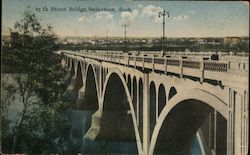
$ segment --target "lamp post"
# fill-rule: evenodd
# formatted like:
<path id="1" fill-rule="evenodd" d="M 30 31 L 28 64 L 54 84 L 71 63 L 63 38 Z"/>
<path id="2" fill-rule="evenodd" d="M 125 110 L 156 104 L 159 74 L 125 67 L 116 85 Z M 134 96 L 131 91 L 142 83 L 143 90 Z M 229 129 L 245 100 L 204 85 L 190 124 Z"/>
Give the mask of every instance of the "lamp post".
<path id="1" fill-rule="evenodd" d="M 97 48 L 97 43 L 96 34 L 94 37 L 95 42 L 94 47 L 95 45 L 95 51 Z"/>
<path id="2" fill-rule="evenodd" d="M 126 52 L 127 52 L 126 43 L 126 38 L 127 28 L 130 26 L 127 24 L 122 24 L 122 27 L 124 27 L 124 47 Z"/>
<path id="3" fill-rule="evenodd" d="M 164 48 L 165 42 L 165 16 L 167 15 L 168 18 L 169 16 L 169 11 L 168 13 L 165 9 L 161 12 L 159 12 L 159 18 L 162 17 L 163 17 L 163 31 L 162 44 L 162 52 L 166 51 L 165 50 L 165 46 Z"/>
<path id="4" fill-rule="evenodd" d="M 108 52 L 109 45 L 108 36 L 108 31 L 106 31 L 106 38 L 107 50 L 107 54 Z"/>

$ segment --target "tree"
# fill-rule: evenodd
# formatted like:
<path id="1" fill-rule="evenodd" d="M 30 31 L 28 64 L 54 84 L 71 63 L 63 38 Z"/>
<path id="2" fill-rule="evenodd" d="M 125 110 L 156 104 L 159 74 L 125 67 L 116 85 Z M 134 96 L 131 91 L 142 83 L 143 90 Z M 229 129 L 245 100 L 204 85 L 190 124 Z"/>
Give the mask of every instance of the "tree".
<path id="1" fill-rule="evenodd" d="M 13 81 L 13 83 L 5 83 L 2 87 L 3 90 L 6 95 L 5 96 L 5 102 L 7 99 L 8 103 L 9 104 L 10 104 L 16 99 L 16 95 L 18 94 L 19 100 L 22 105 L 22 110 L 19 118 L 15 125 L 13 127 L 13 139 L 12 143 L 11 152 L 15 152 L 18 139 L 20 131 L 22 127 L 24 121 L 25 121 L 30 108 L 36 104 L 38 104 L 40 103 L 39 99 L 35 98 L 34 92 L 31 90 L 29 88 L 30 83 L 28 77 L 24 75 L 17 74 L 13 74 L 15 75 L 7 76 L 8 80 Z M 5 109 L 7 108 L 5 107 L 4 107 Z"/>
<path id="2" fill-rule="evenodd" d="M 28 9 L 24 13 L 23 17 L 20 21 L 16 22 L 14 28 L 19 34 L 18 42 L 12 44 L 11 48 L 7 48 L 3 53 L 3 59 L 4 65 L 8 66 L 14 74 L 11 75 L 13 82 L 1 88 L 6 91 L 6 97 L 14 100 L 7 100 L 12 104 L 17 104 L 12 102 L 18 97 L 20 98 L 18 103 L 22 105 L 23 109 L 20 113 L 18 121 L 14 123 L 13 127 L 12 136 L 11 152 L 14 153 L 18 151 L 20 152 L 33 153 L 43 153 L 44 151 L 55 152 L 56 148 L 53 141 L 55 137 L 60 136 L 59 132 L 65 128 L 69 130 L 67 126 L 61 126 L 57 125 L 60 120 L 60 110 L 62 109 L 63 105 L 62 95 L 65 89 L 65 86 L 63 82 L 63 71 L 60 64 L 61 57 L 52 52 L 57 49 L 57 45 L 55 43 L 56 37 L 54 34 L 50 25 L 45 26 L 41 24 L 41 20 L 38 19 L 35 13 Z M 9 104 L 2 104 L 6 106 Z M 8 102 L 6 100 L 2 102 Z"/>

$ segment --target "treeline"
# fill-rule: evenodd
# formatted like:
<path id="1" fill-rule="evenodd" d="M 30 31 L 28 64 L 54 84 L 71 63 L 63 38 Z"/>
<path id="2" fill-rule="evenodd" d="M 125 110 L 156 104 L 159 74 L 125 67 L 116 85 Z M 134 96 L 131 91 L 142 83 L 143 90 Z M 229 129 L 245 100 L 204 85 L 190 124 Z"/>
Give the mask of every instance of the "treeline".
<path id="1" fill-rule="evenodd" d="M 82 43 L 76 44 L 69 43 L 67 44 L 60 44 L 59 42 L 58 47 L 59 49 L 70 50 L 109 50 L 128 51 L 126 50 L 133 51 L 158 51 L 162 50 L 162 45 L 149 45 L 145 44 L 141 45 L 135 44 L 129 44 L 126 46 L 123 44 L 110 44 L 109 46 L 105 45 L 101 45 L 83 44 Z M 206 44 L 202 45 L 192 44 L 176 45 L 170 44 L 172 45 L 166 45 L 165 44 L 164 49 L 170 51 L 184 51 L 187 49 L 191 51 L 198 51 L 196 52 L 203 51 L 205 52 L 210 51 L 220 51 L 227 52 L 231 51 L 240 52 L 244 51 L 247 52 L 249 51 L 249 45 L 244 43 L 240 43 L 240 44 L 234 46 L 224 45 L 223 44 L 219 45 Z"/>

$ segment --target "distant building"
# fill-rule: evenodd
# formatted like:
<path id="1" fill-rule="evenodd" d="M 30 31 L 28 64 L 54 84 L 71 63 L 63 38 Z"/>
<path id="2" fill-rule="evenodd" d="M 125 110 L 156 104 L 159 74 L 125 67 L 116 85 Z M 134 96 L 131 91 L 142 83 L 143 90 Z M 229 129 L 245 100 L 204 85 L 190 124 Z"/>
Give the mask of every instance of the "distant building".
<path id="1" fill-rule="evenodd" d="M 239 44 L 241 42 L 241 38 L 239 37 L 227 37 L 225 38 L 224 39 L 224 45 L 229 45 L 230 46 Z"/>
<path id="2" fill-rule="evenodd" d="M 106 40 L 97 40 L 97 43 L 100 45 L 105 45 L 106 44 Z"/>
<path id="3" fill-rule="evenodd" d="M 203 38 L 199 38 L 198 37 L 197 42 L 199 45 L 207 44 L 207 40 Z"/>
<path id="4" fill-rule="evenodd" d="M 148 41 L 146 39 L 142 39 L 141 41 L 142 43 L 146 43 Z"/>
<path id="5" fill-rule="evenodd" d="M 67 41 L 68 43 L 77 44 L 81 43 L 81 41 L 77 39 L 67 39 Z"/>

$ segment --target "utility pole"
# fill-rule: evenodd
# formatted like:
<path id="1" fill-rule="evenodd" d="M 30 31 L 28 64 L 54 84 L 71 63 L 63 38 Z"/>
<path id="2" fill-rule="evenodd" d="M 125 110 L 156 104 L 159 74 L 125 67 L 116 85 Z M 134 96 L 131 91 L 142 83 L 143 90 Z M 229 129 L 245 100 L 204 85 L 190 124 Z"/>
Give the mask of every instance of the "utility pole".
<path id="1" fill-rule="evenodd" d="M 130 26 L 127 24 L 122 24 L 122 27 L 124 27 L 124 46 L 126 53 L 127 51 L 126 38 L 127 28 Z"/>
<path id="2" fill-rule="evenodd" d="M 107 50 L 107 54 L 108 52 L 109 45 L 108 36 L 108 31 L 106 31 L 106 38 Z"/>
<path id="3" fill-rule="evenodd" d="M 161 12 L 159 12 L 159 18 L 162 17 L 163 17 L 163 31 L 162 44 L 162 52 L 166 51 L 165 50 L 164 45 L 165 47 L 165 16 L 167 15 L 168 18 L 169 16 L 169 11 L 168 13 L 165 9 Z"/>

